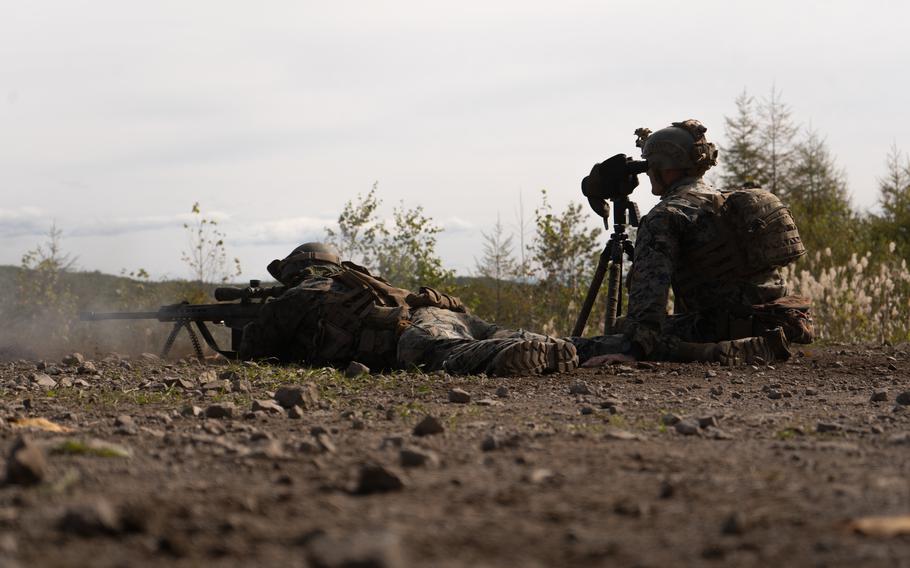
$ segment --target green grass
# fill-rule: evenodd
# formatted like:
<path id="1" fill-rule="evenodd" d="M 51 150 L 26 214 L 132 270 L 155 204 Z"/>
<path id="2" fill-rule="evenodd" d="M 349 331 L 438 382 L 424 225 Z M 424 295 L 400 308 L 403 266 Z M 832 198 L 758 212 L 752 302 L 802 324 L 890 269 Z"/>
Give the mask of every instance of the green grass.
<path id="1" fill-rule="evenodd" d="M 107 458 L 128 458 L 132 457 L 132 453 L 128 448 L 114 444 L 93 442 L 75 439 L 67 439 L 52 447 L 51 452 L 55 454 L 78 455 L 83 455 Z"/>

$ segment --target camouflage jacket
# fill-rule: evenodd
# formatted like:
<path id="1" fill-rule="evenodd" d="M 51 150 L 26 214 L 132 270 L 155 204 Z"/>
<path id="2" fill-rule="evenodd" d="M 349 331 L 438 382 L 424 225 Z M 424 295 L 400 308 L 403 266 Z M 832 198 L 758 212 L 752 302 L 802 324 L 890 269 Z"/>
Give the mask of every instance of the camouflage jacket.
<path id="1" fill-rule="evenodd" d="M 341 265 L 298 266 L 291 262 L 280 271 L 281 281 L 290 288 L 278 298 L 265 304 L 256 320 L 244 328 L 239 357 L 246 359 L 273 357 L 283 360 L 316 365 L 344 365 L 354 359 L 373 368 L 389 368 L 395 365 L 397 341 L 401 332 L 409 325 L 410 309 L 433 307 L 464 313 L 465 309 L 458 299 L 429 288 L 422 288 L 416 293 L 393 286 L 381 278 L 371 275 L 365 268 L 346 262 Z"/>
<path id="2" fill-rule="evenodd" d="M 677 285 L 680 281 L 696 277 L 684 259 L 715 248 L 723 237 L 715 213 L 695 202 L 693 195 L 712 197 L 718 191 L 700 178 L 687 177 L 672 185 L 653 209 L 642 218 L 638 232 L 632 269 L 629 278 L 629 305 L 625 331 L 627 337 L 646 356 L 654 351 L 660 342 L 667 340 L 662 334 L 667 313 L 670 288 L 674 290 L 676 313 L 690 313 L 719 314 L 735 308 L 768 302 L 786 295 L 787 291 L 778 269 L 771 269 L 741 281 L 707 281 L 686 292 Z"/>

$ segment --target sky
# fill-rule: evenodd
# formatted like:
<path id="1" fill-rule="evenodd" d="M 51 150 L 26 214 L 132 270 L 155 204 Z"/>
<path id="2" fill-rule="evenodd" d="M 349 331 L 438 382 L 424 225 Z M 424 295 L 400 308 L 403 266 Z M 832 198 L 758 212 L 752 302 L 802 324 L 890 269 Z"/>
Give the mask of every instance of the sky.
<path id="1" fill-rule="evenodd" d="M 184 226 L 194 202 L 221 225 L 229 255 L 239 257 L 245 278 L 265 277 L 265 265 L 305 241 L 321 239 L 347 201 L 377 185 L 386 216 L 394 205 L 421 206 L 443 229 L 438 248 L 446 266 L 469 275 L 482 251 L 482 235 L 500 218 L 509 232 L 516 232 L 520 201 L 528 220 L 545 188 L 556 210 L 581 199 L 580 181 L 594 163 L 618 152 L 635 153 L 633 130 L 644 125 L 655 130 L 680 119 L 697 118 L 707 126 L 709 139 L 723 141 L 723 117 L 734 113 L 734 98 L 745 90 L 761 98 L 776 86 L 799 124 L 820 132 L 847 175 L 854 206 L 865 211 L 876 206 L 878 181 L 891 144 L 910 151 L 907 104 L 910 4 L 896 1 L 762 1 L 543 2 L 500 0 L 347 2 L 187 0 L 175 1 L 0 0 L 0 264 L 18 264 L 23 253 L 42 241 L 52 223 L 63 231 L 62 248 L 76 256 L 79 269 L 116 273 L 144 268 L 155 278 L 189 276 L 180 254 L 188 247 Z M 644 212 L 654 204 L 644 177 L 635 197 Z"/>

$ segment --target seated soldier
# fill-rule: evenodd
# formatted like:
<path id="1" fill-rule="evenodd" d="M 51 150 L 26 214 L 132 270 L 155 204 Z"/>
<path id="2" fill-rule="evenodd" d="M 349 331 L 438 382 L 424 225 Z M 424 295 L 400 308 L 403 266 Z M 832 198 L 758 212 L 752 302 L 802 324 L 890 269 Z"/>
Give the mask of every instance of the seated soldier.
<path id="1" fill-rule="evenodd" d="M 458 299 L 429 288 L 422 288 L 416 293 L 396 287 L 352 262 L 341 262 L 334 246 L 319 243 L 307 243 L 296 248 L 286 259 L 273 261 L 268 267 L 269 273 L 288 288 L 280 297 L 264 305 L 258 319 L 244 328 L 239 357 L 245 359 L 270 358 L 313 365 L 343 366 L 355 360 L 375 369 L 418 367 L 428 371 L 441 370 L 454 374 L 516 375 L 572 370 L 579 364 L 575 348 L 570 342 L 524 331 L 504 329 L 469 314 Z"/>
<path id="2" fill-rule="evenodd" d="M 790 295 L 778 269 L 806 253 L 791 215 L 775 196 L 759 189 L 719 192 L 702 178 L 706 171 L 716 163 L 717 149 L 704 138 L 705 127 L 695 120 L 686 120 L 651 134 L 645 141 L 641 154 L 647 161 L 652 190 L 661 200 L 640 222 L 629 280 L 628 313 L 617 334 L 592 338 L 572 338 L 584 366 L 593 366 L 612 361 L 631 361 L 641 359 L 691 361 L 719 361 L 727 364 L 788 359 L 790 342 L 810 343 L 814 336 L 807 299 Z M 670 288 L 674 293 L 675 314 L 667 314 Z"/>

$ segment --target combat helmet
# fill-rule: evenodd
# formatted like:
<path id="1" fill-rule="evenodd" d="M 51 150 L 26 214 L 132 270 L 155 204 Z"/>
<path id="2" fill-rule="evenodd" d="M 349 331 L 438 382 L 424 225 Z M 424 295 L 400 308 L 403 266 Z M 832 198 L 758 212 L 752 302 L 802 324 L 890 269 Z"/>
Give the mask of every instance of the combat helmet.
<path id="1" fill-rule="evenodd" d="M 707 141 L 704 135 L 707 128 L 694 118 L 680 122 L 674 122 L 670 127 L 664 128 L 648 135 L 644 138 L 642 148 L 642 157 L 648 161 L 650 168 L 655 170 L 678 169 L 686 170 L 688 175 L 699 177 L 717 163 L 718 152 L 715 145 Z"/>
<path id="2" fill-rule="evenodd" d="M 268 272 L 278 281 L 288 285 L 308 266 L 318 263 L 327 263 L 337 265 L 341 264 L 340 255 L 337 248 L 332 244 L 317 242 L 308 242 L 297 247 L 286 257 L 282 260 L 273 260 L 267 267 Z"/>
<path id="3" fill-rule="evenodd" d="M 287 258 L 294 257 L 310 260 L 318 260 L 335 264 L 340 264 L 340 254 L 337 248 L 333 245 L 329 243 L 317 242 L 309 242 L 301 245 L 294 249 Z"/>

